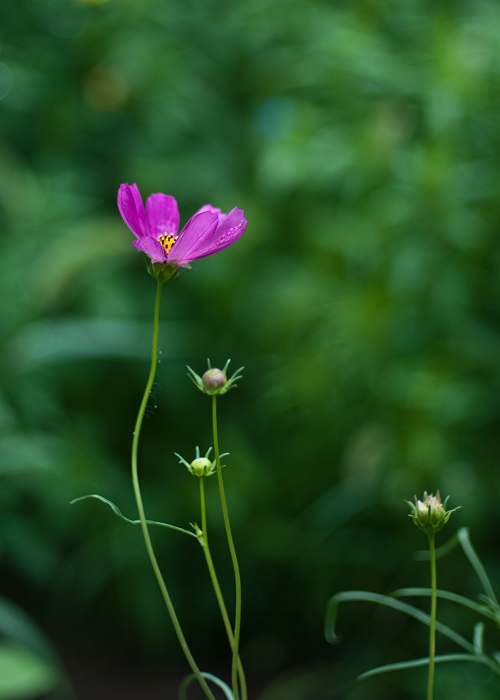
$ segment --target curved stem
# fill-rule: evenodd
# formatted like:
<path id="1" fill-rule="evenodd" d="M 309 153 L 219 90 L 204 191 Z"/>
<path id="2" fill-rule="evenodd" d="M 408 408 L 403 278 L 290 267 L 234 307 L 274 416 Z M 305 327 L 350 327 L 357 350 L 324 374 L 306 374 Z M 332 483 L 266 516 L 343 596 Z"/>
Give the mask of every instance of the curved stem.
<path id="1" fill-rule="evenodd" d="M 241 607 L 242 603 L 241 588 L 241 580 L 238 562 L 232 536 L 224 488 L 218 441 L 217 416 L 216 394 L 212 398 L 212 415 L 214 447 L 217 469 L 218 480 L 220 496 L 226 533 L 234 571 L 236 595 L 234 636 L 233 641 L 232 676 L 232 684 L 235 700 L 239 700 L 238 676 L 237 667 L 238 669 L 239 647 L 241 624 Z M 242 687 L 242 700 L 246 697 L 246 688 L 244 684 Z"/>
<path id="2" fill-rule="evenodd" d="M 144 415 L 156 373 L 157 359 L 159 319 L 161 294 L 163 283 L 158 282 L 155 305 L 152 346 L 151 366 L 149 376 L 136 421 L 133 437 L 132 448 L 132 481 L 143 535 L 148 555 L 178 639 L 189 665 L 209 700 L 215 700 L 214 696 L 196 664 L 188 646 L 183 633 L 154 552 L 148 528 L 139 484 L 137 456 L 140 432 Z"/>
<path id="3" fill-rule="evenodd" d="M 435 534 L 429 535 L 429 542 L 431 566 L 431 610 L 430 629 L 429 652 L 429 668 L 428 677 L 427 700 L 433 700 L 433 695 L 434 676 L 435 654 L 436 619 L 437 605 L 437 579 L 436 566 L 435 543 Z"/>
<path id="4" fill-rule="evenodd" d="M 209 546 L 207 524 L 205 499 L 204 478 L 200 477 L 200 492 L 201 514 L 203 538 L 202 544 L 207 566 L 219 606 L 224 625 L 230 645 L 233 650 L 234 642 L 234 636 L 229 617 L 223 596 L 213 562 Z M 242 663 L 238 654 L 237 665 L 238 674 L 242 696 L 242 700 L 247 700 L 246 680 Z"/>

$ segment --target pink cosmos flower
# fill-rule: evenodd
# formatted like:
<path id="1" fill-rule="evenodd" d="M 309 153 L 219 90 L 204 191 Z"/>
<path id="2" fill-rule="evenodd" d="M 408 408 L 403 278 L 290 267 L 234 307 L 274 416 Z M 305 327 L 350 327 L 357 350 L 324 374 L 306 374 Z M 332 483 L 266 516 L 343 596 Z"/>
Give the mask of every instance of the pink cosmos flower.
<path id="1" fill-rule="evenodd" d="M 147 200 L 145 208 L 137 185 L 121 184 L 117 196 L 118 208 L 123 219 L 137 239 L 131 243 L 137 249 L 146 253 L 153 263 L 161 263 L 179 267 L 188 267 L 191 261 L 211 255 L 229 246 L 244 234 L 247 223 L 242 209 L 234 208 L 227 215 L 208 204 L 201 208 L 187 223 L 178 234 L 179 216 L 177 203 L 174 197 L 160 193 L 151 195 Z"/>

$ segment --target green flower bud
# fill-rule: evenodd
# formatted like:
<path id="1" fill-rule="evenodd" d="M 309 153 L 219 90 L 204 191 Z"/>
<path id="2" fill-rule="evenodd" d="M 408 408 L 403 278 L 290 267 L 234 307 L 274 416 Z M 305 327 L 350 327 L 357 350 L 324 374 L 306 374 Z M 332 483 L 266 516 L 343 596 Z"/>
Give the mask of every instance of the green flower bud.
<path id="1" fill-rule="evenodd" d="M 443 519 L 446 513 L 442 503 L 438 492 L 436 496 L 430 495 L 426 497 L 424 493 L 424 502 L 417 500 L 417 509 L 419 522 L 422 524 L 426 524 L 429 518 L 432 524 L 437 524 Z"/>
<path id="2" fill-rule="evenodd" d="M 190 524 L 194 531 L 196 536 L 200 541 L 201 544 L 203 541 L 203 532 L 199 526 L 195 523 L 190 523 Z"/>
<path id="3" fill-rule="evenodd" d="M 407 501 L 413 511 L 409 515 L 420 529 L 427 534 L 431 535 L 439 531 L 448 521 L 451 514 L 460 507 L 446 511 L 446 506 L 449 496 L 445 500 L 444 505 L 441 501 L 441 497 L 438 490 L 436 495 L 424 493 L 423 500 L 419 500 L 415 495 L 415 503 Z"/>
<path id="4" fill-rule="evenodd" d="M 179 458 L 181 464 L 182 464 L 187 468 L 190 473 L 198 477 L 210 476 L 215 473 L 217 468 L 216 461 L 211 461 L 209 457 L 212 447 L 208 449 L 204 457 L 201 457 L 199 447 L 196 447 L 196 458 L 190 463 L 189 463 L 177 453 L 173 453 Z M 224 453 L 220 455 L 220 458 L 228 455 L 230 453 Z"/>
<path id="5" fill-rule="evenodd" d="M 198 476 L 204 476 L 208 475 L 212 473 L 212 462 L 208 459 L 200 457 L 192 461 L 190 465 L 190 472 Z"/>

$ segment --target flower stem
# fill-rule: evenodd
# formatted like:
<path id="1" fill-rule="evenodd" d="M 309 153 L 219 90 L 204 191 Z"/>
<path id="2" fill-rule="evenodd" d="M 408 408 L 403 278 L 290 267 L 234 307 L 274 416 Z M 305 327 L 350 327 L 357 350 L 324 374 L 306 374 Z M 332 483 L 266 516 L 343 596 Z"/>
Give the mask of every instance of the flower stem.
<path id="1" fill-rule="evenodd" d="M 215 700 L 214 696 L 196 664 L 187 644 L 155 555 L 148 528 L 139 484 L 137 456 L 140 432 L 144 415 L 156 373 L 157 363 L 158 336 L 161 292 L 164 284 L 158 280 L 155 305 L 152 345 L 151 367 L 149 377 L 136 420 L 132 445 L 132 481 L 143 535 L 148 555 L 160 589 L 180 644 L 190 667 L 197 679 L 205 694 L 209 700 Z"/>
<path id="2" fill-rule="evenodd" d="M 241 608 L 242 604 L 241 587 L 241 581 L 238 562 L 232 536 L 225 494 L 223 480 L 218 440 L 216 393 L 212 397 L 212 414 L 214 447 L 217 469 L 219 489 L 222 509 L 227 538 L 234 570 L 236 597 L 234 634 L 233 643 L 232 674 L 232 685 L 235 700 L 240 700 L 238 685 L 238 669 L 239 647 L 241 624 Z M 246 689 L 243 685 L 242 690 L 242 695 L 246 696 Z"/>
<path id="3" fill-rule="evenodd" d="M 431 567 L 431 612 L 430 629 L 429 652 L 429 668 L 428 677 L 427 700 L 433 700 L 434 673 L 435 659 L 436 614 L 437 608 L 437 578 L 436 567 L 435 544 L 435 533 L 429 535 L 429 540 Z"/>
<path id="4" fill-rule="evenodd" d="M 208 541 L 208 535 L 205 500 L 204 478 L 200 477 L 200 495 L 202 522 L 203 539 L 202 543 L 207 565 L 212 583 L 217 599 L 231 649 L 233 649 L 234 643 L 234 636 L 229 617 L 223 596 L 213 562 Z M 238 654 L 237 664 L 238 674 L 241 690 L 242 700 L 247 700 L 247 694 L 246 681 L 244 672 L 240 657 Z"/>

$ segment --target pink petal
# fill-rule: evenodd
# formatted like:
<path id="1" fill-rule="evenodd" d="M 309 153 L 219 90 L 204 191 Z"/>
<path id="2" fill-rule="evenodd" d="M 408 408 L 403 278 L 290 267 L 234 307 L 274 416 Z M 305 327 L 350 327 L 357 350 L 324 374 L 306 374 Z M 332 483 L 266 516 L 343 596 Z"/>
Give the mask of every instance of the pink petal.
<path id="1" fill-rule="evenodd" d="M 214 207 L 210 204 L 205 204 L 200 210 L 196 212 L 196 214 L 201 213 L 208 211 L 216 214 L 220 217 L 221 215 L 224 216 L 221 211 L 220 209 Z"/>
<path id="2" fill-rule="evenodd" d="M 218 222 L 218 218 L 217 214 L 206 211 L 194 215 L 188 222 L 180 233 L 177 241 L 172 248 L 167 259 L 176 261 L 180 264 L 195 259 L 196 255 L 192 255 L 192 251 L 198 247 L 198 241 L 210 238 L 213 233 L 216 229 Z"/>
<path id="3" fill-rule="evenodd" d="M 132 242 L 132 245 L 137 249 L 147 254 L 150 259 L 154 262 L 158 262 L 162 263 L 166 262 L 167 257 L 163 248 L 159 242 L 150 236 L 145 236 L 140 239 Z"/>
<path id="4" fill-rule="evenodd" d="M 150 234 L 156 239 L 165 233 L 172 233 L 177 236 L 179 224 L 179 213 L 177 203 L 174 197 L 158 193 L 151 195 L 146 202 L 146 213 Z"/>
<path id="5" fill-rule="evenodd" d="M 136 184 L 131 185 L 125 184 L 121 184 L 118 191 L 117 202 L 120 213 L 126 224 L 136 237 L 141 238 L 148 235 L 148 228 L 142 198 Z"/>
<path id="6" fill-rule="evenodd" d="M 215 231 L 210 237 L 205 237 L 195 249 L 190 251 L 190 260 L 197 259 L 211 255 L 229 246 L 242 236 L 245 231 L 247 225 L 247 221 L 244 217 L 244 211 L 235 207 L 227 216 L 221 215 L 224 217 Z"/>

